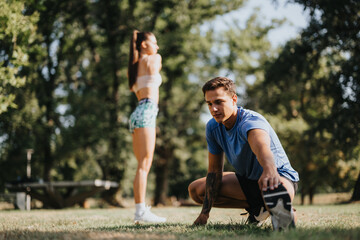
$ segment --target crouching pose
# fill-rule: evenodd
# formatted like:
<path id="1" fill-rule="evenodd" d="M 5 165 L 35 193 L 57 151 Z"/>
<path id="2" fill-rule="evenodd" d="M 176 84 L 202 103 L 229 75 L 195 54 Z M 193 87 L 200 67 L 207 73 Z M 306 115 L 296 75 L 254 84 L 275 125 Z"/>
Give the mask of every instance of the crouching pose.
<path id="1" fill-rule="evenodd" d="M 196 180 L 189 185 L 189 195 L 195 202 L 203 204 L 202 211 L 193 224 L 198 225 L 206 224 L 212 207 L 229 208 L 244 208 L 249 212 L 248 223 L 258 223 L 270 216 L 274 230 L 278 230 L 290 227 L 295 227 L 295 218 L 292 204 L 299 180 L 298 173 L 293 169 L 281 144 L 275 132 L 265 118 L 258 113 L 237 106 L 237 98 L 234 81 L 224 77 L 217 77 L 207 82 L 202 89 L 211 114 L 213 118 L 206 124 L 206 138 L 208 146 L 208 156 L 209 163 L 207 177 Z M 224 153 L 236 172 L 223 172 Z"/>

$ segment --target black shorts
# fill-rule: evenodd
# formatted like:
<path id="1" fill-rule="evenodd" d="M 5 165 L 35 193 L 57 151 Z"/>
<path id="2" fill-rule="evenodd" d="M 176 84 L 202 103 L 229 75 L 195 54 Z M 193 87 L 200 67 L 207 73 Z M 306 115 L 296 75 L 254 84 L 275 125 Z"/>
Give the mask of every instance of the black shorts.
<path id="1" fill-rule="evenodd" d="M 294 190 L 294 191 L 295 196 L 298 189 L 298 182 L 295 182 L 290 179 L 286 177 L 282 176 L 283 177 L 285 178 L 293 184 Z M 241 187 L 241 183 L 240 180 L 241 176 L 237 173 L 235 173 L 239 182 L 239 183 Z M 254 179 L 253 181 L 255 181 Z"/>

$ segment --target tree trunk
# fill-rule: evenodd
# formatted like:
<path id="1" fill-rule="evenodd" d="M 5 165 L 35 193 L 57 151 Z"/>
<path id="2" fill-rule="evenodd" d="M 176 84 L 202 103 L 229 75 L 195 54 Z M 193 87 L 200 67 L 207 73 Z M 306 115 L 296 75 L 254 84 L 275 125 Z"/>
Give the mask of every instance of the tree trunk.
<path id="1" fill-rule="evenodd" d="M 315 191 L 314 187 L 310 187 L 309 192 L 309 202 L 311 206 L 313 204 L 314 192 Z"/>
<path id="2" fill-rule="evenodd" d="M 117 187 L 119 188 L 112 188 L 106 191 L 102 192 L 101 197 L 103 200 L 112 206 L 116 207 L 123 208 L 125 207 L 122 201 L 116 198 L 116 197 L 120 191 L 121 193 L 121 187 Z"/>
<path id="3" fill-rule="evenodd" d="M 301 194 L 301 205 L 304 205 L 305 203 L 305 199 L 306 195 L 304 191 L 302 189 Z"/>
<path id="4" fill-rule="evenodd" d="M 48 126 L 44 127 L 46 128 L 44 135 L 43 149 L 44 153 L 44 168 L 43 177 L 44 181 L 51 181 L 51 177 L 50 173 L 52 168 L 53 162 L 53 157 L 51 151 L 50 141 L 51 137 L 51 128 L 50 130 Z"/>
<path id="5" fill-rule="evenodd" d="M 169 180 L 168 182 L 169 174 L 169 169 L 170 163 L 174 155 L 174 148 L 171 143 L 171 136 L 167 134 L 167 126 L 160 126 L 161 131 L 160 132 L 159 139 L 161 139 L 163 143 L 161 146 L 156 146 L 155 150 L 159 156 L 159 160 L 155 162 L 156 185 L 155 188 L 154 204 L 157 205 L 161 204 L 165 205 L 168 191 Z M 160 109 L 164 117 L 167 121 L 171 121 L 171 116 L 169 113 L 169 105 L 165 103 L 169 103 L 172 96 L 173 81 L 168 81 L 164 84 L 163 89 L 165 96 L 161 101 Z M 167 74 L 170 79 L 174 79 L 177 77 L 170 75 L 172 74 Z"/>
<path id="6" fill-rule="evenodd" d="M 102 197 L 105 201 L 114 206 L 123 207 L 123 204 L 115 197 L 121 190 L 121 183 L 124 177 L 126 162 L 120 158 L 121 142 L 119 135 L 118 111 L 119 97 L 119 89 L 120 81 L 117 73 L 120 68 L 120 59 L 118 55 L 118 46 L 117 41 L 119 37 L 123 38 L 126 36 L 120 36 L 117 30 L 118 26 L 118 20 L 115 16 L 121 12 L 118 8 L 116 2 L 105 1 L 104 4 L 107 14 L 105 21 L 105 25 L 107 41 L 107 47 L 110 53 L 111 75 L 112 84 L 108 86 L 110 95 L 109 102 L 109 107 L 108 111 L 109 115 L 109 152 L 107 155 L 107 162 L 103 164 L 102 168 L 103 172 L 103 176 L 105 180 L 112 180 L 119 183 L 119 187 L 110 191 L 103 192 Z M 121 162 L 120 168 L 118 162 Z"/>
<path id="7" fill-rule="evenodd" d="M 352 197 L 351 196 L 351 201 L 360 201 L 360 172 L 357 179 L 357 180 L 355 184 L 355 185 Z"/>
<path id="8" fill-rule="evenodd" d="M 160 205 L 158 204 L 166 205 L 166 201 L 168 189 L 168 175 L 169 171 L 168 166 L 168 160 L 160 157 L 159 161 L 156 162 L 155 167 L 156 180 L 155 181 L 156 183 L 155 190 L 154 205 Z"/>
<path id="9" fill-rule="evenodd" d="M 53 98 L 55 88 L 56 74 L 57 70 L 53 75 L 49 69 L 57 69 L 52 60 L 50 55 L 51 41 L 46 41 L 48 57 L 47 55 L 48 61 L 47 67 L 48 69 L 48 78 L 42 76 L 43 86 L 44 102 L 42 103 L 46 108 L 45 116 L 46 122 L 44 125 L 44 135 L 43 137 L 44 141 L 42 144 L 44 145 L 43 149 L 44 153 L 44 168 L 43 177 L 45 181 L 50 181 L 51 177 L 50 173 L 54 163 L 54 157 L 51 148 L 51 141 L 55 126 L 57 121 L 54 117 L 55 115 L 54 96 Z M 59 49 L 61 46 L 61 42 L 60 40 Z M 51 35 L 51 33 L 47 33 L 46 35 Z M 60 59 L 60 56 L 57 57 Z"/>

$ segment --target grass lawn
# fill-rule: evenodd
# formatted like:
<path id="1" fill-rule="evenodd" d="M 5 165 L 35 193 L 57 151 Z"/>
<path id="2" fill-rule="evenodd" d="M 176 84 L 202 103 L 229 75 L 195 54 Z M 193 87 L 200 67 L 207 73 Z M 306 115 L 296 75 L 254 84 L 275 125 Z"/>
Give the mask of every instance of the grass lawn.
<path id="1" fill-rule="evenodd" d="M 153 212 L 168 218 L 168 223 L 156 225 L 157 224 L 134 225 L 132 220 L 134 208 L 88 209 L 42 210 L 33 210 L 28 212 L 15 210 L 0 210 L 0 239 L 223 239 L 287 239 L 322 239 L 326 240 L 333 239 L 339 239 L 343 240 L 352 239 L 356 240 L 360 239 L 360 203 L 349 204 L 315 205 L 295 206 L 298 216 L 297 229 L 283 232 L 272 232 L 271 223 L 269 219 L 260 227 L 245 225 L 246 216 L 241 216 L 242 209 L 225 209 L 213 208 L 210 217 L 210 221 L 206 226 L 196 227 L 190 226 L 201 211 L 201 207 L 175 207 L 153 208 Z"/>

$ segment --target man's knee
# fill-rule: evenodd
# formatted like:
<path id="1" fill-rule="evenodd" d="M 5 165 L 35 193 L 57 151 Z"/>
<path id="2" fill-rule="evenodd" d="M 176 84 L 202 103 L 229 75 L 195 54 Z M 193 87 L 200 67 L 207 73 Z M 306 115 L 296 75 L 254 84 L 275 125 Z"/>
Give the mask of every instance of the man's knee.
<path id="1" fill-rule="evenodd" d="M 189 195 L 193 200 L 196 193 L 195 189 L 195 185 L 193 181 L 192 183 L 189 184 L 188 189 Z"/>
<path id="2" fill-rule="evenodd" d="M 190 183 L 188 187 L 188 190 L 190 198 L 194 200 L 197 203 L 202 204 L 202 202 L 201 198 L 198 193 L 198 189 L 199 185 L 198 185 L 195 180 L 194 182 Z"/>
<path id="3" fill-rule="evenodd" d="M 292 202 L 294 199 L 295 193 L 296 189 L 295 191 L 294 183 L 290 180 L 284 177 L 281 177 L 282 181 L 283 184 L 287 191 L 290 196 Z"/>

